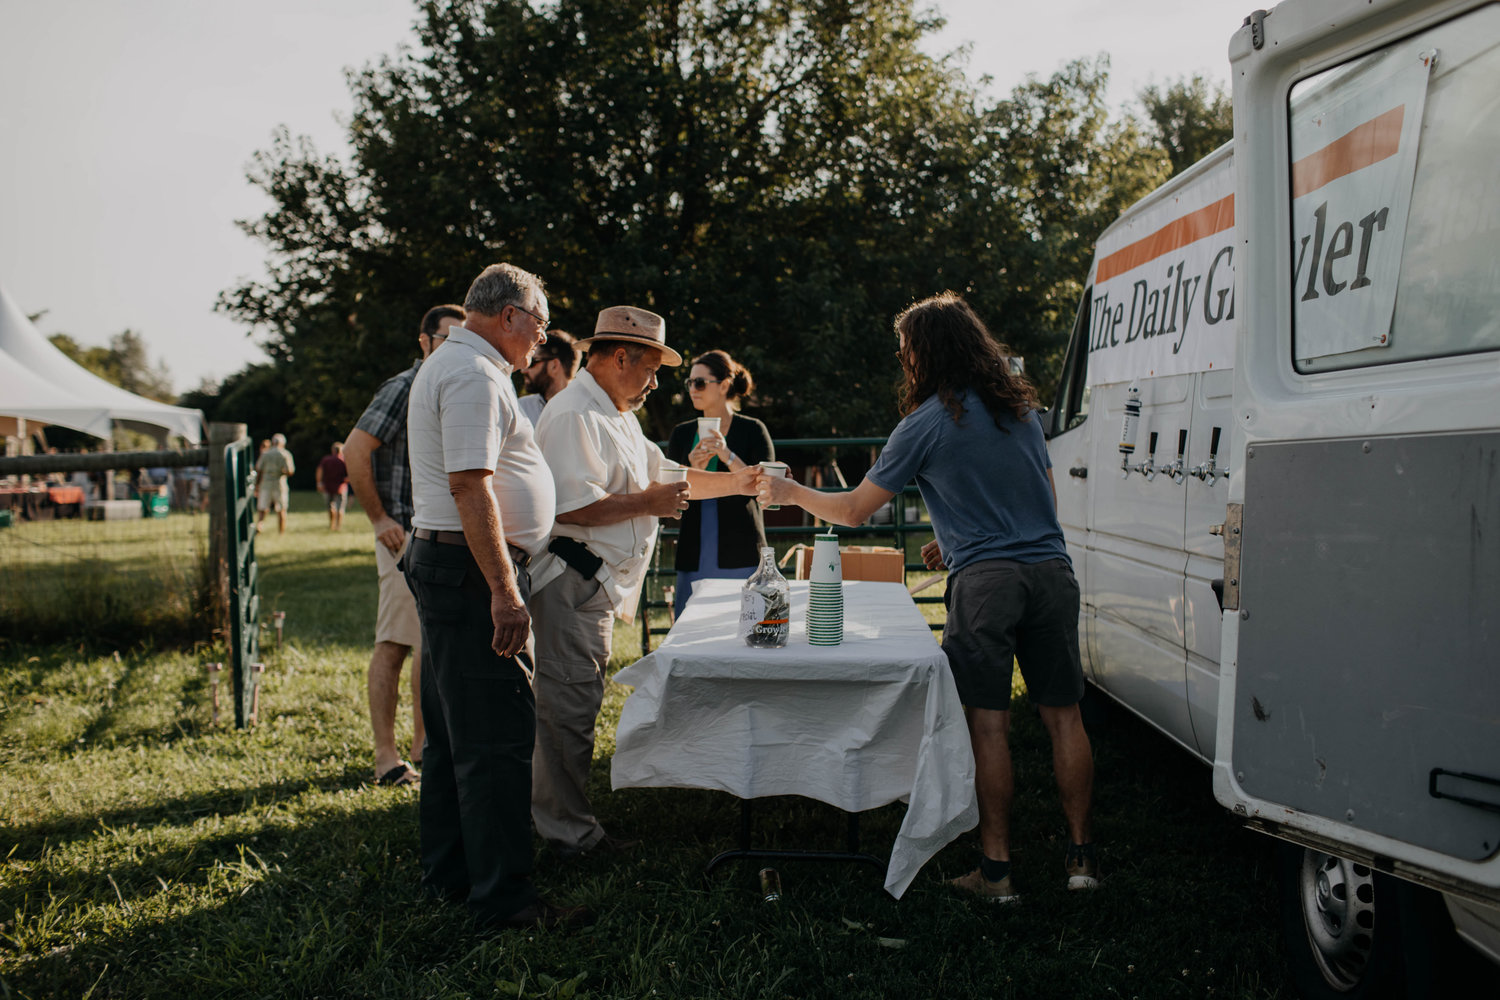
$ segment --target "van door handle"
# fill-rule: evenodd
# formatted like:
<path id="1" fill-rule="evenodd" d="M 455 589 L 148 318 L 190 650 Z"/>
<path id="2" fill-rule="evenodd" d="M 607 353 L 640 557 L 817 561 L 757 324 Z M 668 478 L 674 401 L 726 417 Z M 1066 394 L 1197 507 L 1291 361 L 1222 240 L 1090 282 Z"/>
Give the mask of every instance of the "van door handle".
<path id="1" fill-rule="evenodd" d="M 1086 467 L 1071 467 L 1069 470 L 1069 475 L 1076 478 L 1087 479 L 1088 471 Z"/>

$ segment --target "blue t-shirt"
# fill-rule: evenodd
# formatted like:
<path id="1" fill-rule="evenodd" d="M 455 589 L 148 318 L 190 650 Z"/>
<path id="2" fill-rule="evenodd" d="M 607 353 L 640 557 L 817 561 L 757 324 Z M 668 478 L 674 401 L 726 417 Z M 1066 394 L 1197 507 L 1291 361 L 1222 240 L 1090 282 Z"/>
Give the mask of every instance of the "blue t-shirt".
<path id="1" fill-rule="evenodd" d="M 946 566 L 952 571 L 981 560 L 1008 559 L 1028 564 L 1068 557 L 1047 474 L 1051 466 L 1038 414 L 1020 422 L 1007 410 L 1001 415 L 1002 431 L 973 390 L 966 390 L 961 399 L 965 412 L 956 423 L 937 395 L 931 396 L 900 422 L 867 478 L 878 487 L 897 494 L 913 478 L 928 508 Z"/>

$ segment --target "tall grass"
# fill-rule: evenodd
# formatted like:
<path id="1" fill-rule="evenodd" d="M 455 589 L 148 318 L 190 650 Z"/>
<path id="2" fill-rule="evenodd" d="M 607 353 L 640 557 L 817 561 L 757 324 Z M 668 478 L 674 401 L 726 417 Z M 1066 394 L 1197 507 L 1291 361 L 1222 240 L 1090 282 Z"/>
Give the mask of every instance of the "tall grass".
<path id="1" fill-rule="evenodd" d="M 209 571 L 206 513 L 174 513 L 163 519 L 100 522 L 81 519 L 16 523 L 0 532 L 0 638 L 41 642 L 66 641 L 128 646 L 146 642 L 166 647 L 206 640 L 212 623 L 207 610 Z"/>
<path id="2" fill-rule="evenodd" d="M 1270 848 L 1212 802 L 1208 772 L 1127 716 L 1092 731 L 1098 768 L 1095 830 L 1103 852 L 1104 887 L 1086 896 L 1063 889 L 1063 831 L 1045 734 L 1022 696 L 1013 715 L 1018 794 L 1014 822 L 1020 906 L 1001 910 L 954 894 L 941 881 L 973 867 L 972 834 L 939 853 L 900 902 L 889 899 L 875 870 L 827 864 L 784 864 L 782 902 L 762 903 L 753 865 L 729 865 L 704 880 L 702 864 L 737 841 L 738 805 L 722 794 L 676 789 L 608 790 L 613 733 L 628 690 L 609 685 L 590 792 L 607 828 L 645 841 L 634 855 L 563 865 L 538 846 L 536 879 L 549 898 L 595 907 L 599 923 L 575 936 L 519 930 L 483 936 L 460 909 L 420 900 L 416 810 L 421 790 L 375 788 L 364 689 L 375 596 L 371 537 L 358 513 L 334 536 L 309 496 L 297 496 L 288 535 L 263 534 L 259 542 L 264 612 L 287 611 L 283 644 L 268 635 L 261 725 L 246 732 L 212 724 L 205 660 L 217 655 L 10 642 L 0 651 L 0 996 L 28 997 L 955 997 L 1282 997 Z M 771 846 L 842 846 L 843 818 L 818 803 L 791 797 L 757 802 L 756 841 Z M 900 803 L 862 815 L 865 847 L 886 851 L 904 813 Z M 403 704 L 397 745 L 410 737 Z"/>

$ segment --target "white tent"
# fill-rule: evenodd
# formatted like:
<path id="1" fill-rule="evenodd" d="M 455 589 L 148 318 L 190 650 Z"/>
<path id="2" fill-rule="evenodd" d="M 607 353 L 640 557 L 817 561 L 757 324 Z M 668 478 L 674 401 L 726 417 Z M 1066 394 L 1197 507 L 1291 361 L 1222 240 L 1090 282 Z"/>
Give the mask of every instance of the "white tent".
<path id="1" fill-rule="evenodd" d="M 73 427 L 98 436 L 108 436 L 109 420 L 152 435 L 164 444 L 167 433 L 179 435 L 195 445 L 201 441 L 202 411 L 165 404 L 133 394 L 101 378 L 71 360 L 44 337 L 0 287 L 0 367 L 0 414 Z M 102 413 L 104 422 L 101 426 L 97 413 Z"/>
<path id="2" fill-rule="evenodd" d="M 59 425 L 106 439 L 111 431 L 111 418 L 108 410 L 102 404 L 85 401 L 31 372 L 8 352 L 0 348 L 0 427 L 7 428 L 17 418 L 49 425 Z"/>

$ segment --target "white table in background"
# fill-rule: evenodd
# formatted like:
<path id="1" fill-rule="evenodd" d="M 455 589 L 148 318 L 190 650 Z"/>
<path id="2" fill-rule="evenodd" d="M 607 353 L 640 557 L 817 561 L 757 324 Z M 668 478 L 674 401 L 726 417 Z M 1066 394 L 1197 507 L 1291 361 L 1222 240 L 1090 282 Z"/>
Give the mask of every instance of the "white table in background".
<path id="1" fill-rule="evenodd" d="M 708 579 L 695 584 L 693 597 L 661 646 L 615 676 L 617 682 L 635 687 L 622 710 L 612 768 L 612 787 L 677 787 L 720 790 L 743 799 L 801 794 L 855 814 L 902 799 L 909 805 L 891 852 L 884 888 L 899 899 L 923 864 L 954 838 L 977 824 L 973 758 L 962 709 L 945 657 L 909 593 L 898 583 L 846 581 L 844 640 L 839 646 L 811 646 L 806 635 L 807 582 L 791 583 L 792 627 L 787 648 L 753 649 L 737 636 L 741 582 Z"/>

